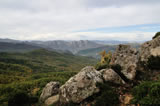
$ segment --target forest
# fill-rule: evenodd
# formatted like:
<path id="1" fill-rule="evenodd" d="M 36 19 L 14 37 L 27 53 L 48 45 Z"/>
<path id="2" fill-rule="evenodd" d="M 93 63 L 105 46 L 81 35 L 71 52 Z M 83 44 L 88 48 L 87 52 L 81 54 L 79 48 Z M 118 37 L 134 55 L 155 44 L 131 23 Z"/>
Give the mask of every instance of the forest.
<path id="1" fill-rule="evenodd" d="M 48 82 L 53 81 L 58 81 L 61 83 L 59 84 L 64 84 L 69 78 L 77 73 L 82 68 L 87 65 L 93 65 L 98 61 L 92 58 L 77 56 L 67 53 L 59 53 L 42 49 L 38 49 L 40 50 L 29 51 L 31 52 L 19 53 L 11 53 L 1 52 L 0 55 L 0 95 L 0 106 L 14 106 L 14 102 L 18 101 L 22 101 L 24 104 L 29 105 L 33 104 L 38 105 L 38 100 L 43 88 Z"/>

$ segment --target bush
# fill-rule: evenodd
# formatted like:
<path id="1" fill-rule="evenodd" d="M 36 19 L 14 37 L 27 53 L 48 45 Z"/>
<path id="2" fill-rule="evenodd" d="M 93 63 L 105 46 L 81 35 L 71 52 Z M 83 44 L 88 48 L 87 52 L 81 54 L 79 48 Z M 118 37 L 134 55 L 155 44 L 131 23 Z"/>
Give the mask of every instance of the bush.
<path id="1" fill-rule="evenodd" d="M 100 53 L 101 57 L 101 61 L 96 64 L 95 68 L 98 70 L 104 69 L 109 67 L 112 56 L 112 53 L 110 52 L 106 53 L 106 51 L 103 51 Z"/>
<path id="2" fill-rule="evenodd" d="M 100 89 L 100 97 L 99 95 L 96 99 L 95 97 L 96 103 L 95 101 L 95 106 L 114 106 L 118 105 L 119 101 L 118 94 L 117 95 L 115 89 L 110 86 L 106 84 L 97 84 L 97 85 Z"/>
<path id="3" fill-rule="evenodd" d="M 157 32 L 153 38 L 151 39 L 154 39 L 158 37 L 159 35 L 160 37 L 160 32 Z"/>
<path id="4" fill-rule="evenodd" d="M 8 106 L 26 106 L 30 104 L 28 104 L 29 102 L 29 97 L 26 92 L 22 91 L 18 91 L 16 92 L 10 96 L 8 102 Z"/>
<path id="5" fill-rule="evenodd" d="M 147 63 L 147 67 L 150 69 L 151 69 L 155 70 L 153 69 L 158 70 L 160 69 L 160 56 L 150 56 Z"/>
<path id="6" fill-rule="evenodd" d="M 8 106 L 29 106 L 34 103 L 38 102 L 38 97 L 34 96 L 29 96 L 27 93 L 27 92 L 20 90 L 16 90 L 18 91 L 15 91 L 11 94 L 10 95 L 8 101 Z"/>
<path id="7" fill-rule="evenodd" d="M 102 63 L 97 63 L 95 67 L 96 70 L 99 70 L 104 69 L 109 67 L 109 64 L 108 63 L 100 64 Z"/>
<path id="8" fill-rule="evenodd" d="M 132 93 L 134 97 L 132 100 L 132 103 L 135 104 L 147 105 L 151 105 L 160 104 L 160 81 L 158 82 L 153 81 L 151 82 L 144 82 L 134 88 L 133 87 Z"/>

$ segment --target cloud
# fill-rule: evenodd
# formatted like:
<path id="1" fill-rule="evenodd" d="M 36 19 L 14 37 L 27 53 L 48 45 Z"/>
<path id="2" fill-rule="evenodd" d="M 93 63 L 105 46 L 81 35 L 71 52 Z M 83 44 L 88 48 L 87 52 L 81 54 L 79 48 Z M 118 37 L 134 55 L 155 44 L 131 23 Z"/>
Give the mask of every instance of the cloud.
<path id="1" fill-rule="evenodd" d="M 79 35 L 89 39 L 92 39 L 96 32 L 89 32 L 91 33 L 86 32 L 79 34 L 72 34 L 77 31 L 82 30 L 93 29 L 107 27 L 118 27 L 131 25 L 148 24 L 160 23 L 160 13 L 159 15 L 160 9 L 160 1 L 156 0 L 133 0 L 135 1 L 129 0 L 0 0 L 0 14 L 1 12 L 0 19 L 0 38 L 7 37 L 5 38 L 24 39 L 65 39 L 63 38 L 78 39 L 83 38 Z M 115 38 L 113 31 L 111 38 Z M 147 38 L 147 35 L 143 35 L 146 36 L 143 39 Z M 95 38 L 100 39 L 98 36 Z M 110 33 L 104 33 L 107 35 Z M 71 35 L 73 37 L 67 37 Z M 135 40 L 134 36 L 132 40 Z M 92 33 L 93 35 L 88 35 Z"/>

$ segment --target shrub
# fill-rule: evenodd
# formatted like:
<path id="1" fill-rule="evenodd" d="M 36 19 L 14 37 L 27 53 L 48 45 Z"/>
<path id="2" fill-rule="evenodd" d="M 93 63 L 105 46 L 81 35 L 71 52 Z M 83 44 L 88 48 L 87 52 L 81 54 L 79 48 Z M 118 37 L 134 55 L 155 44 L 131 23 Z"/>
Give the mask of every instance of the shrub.
<path id="1" fill-rule="evenodd" d="M 106 53 L 106 51 L 103 51 L 100 53 L 101 57 L 101 61 L 96 64 L 95 68 L 98 70 L 104 69 L 109 67 L 112 56 L 112 53 L 110 52 Z"/>
<path id="2" fill-rule="evenodd" d="M 160 32 L 157 32 L 153 38 L 151 39 L 154 39 L 158 37 L 159 35 L 160 37 Z"/>
<path id="3" fill-rule="evenodd" d="M 147 105 L 151 105 L 160 104 L 160 82 L 157 82 L 154 81 L 150 82 L 144 82 L 137 86 L 133 88 L 132 93 L 134 97 L 132 100 L 132 103 L 135 104 Z"/>
<path id="4" fill-rule="evenodd" d="M 27 93 L 27 92 L 21 90 L 17 90 L 15 91 L 11 94 L 10 95 L 8 101 L 8 106 L 29 106 L 33 103 L 39 102 L 38 101 L 38 97 L 34 96 L 29 96 Z"/>
<path id="5" fill-rule="evenodd" d="M 26 92 L 22 91 L 18 91 L 16 92 L 10 96 L 8 102 L 8 106 L 24 106 L 28 104 L 29 102 L 29 97 Z"/>
<path id="6" fill-rule="evenodd" d="M 160 56 L 150 56 L 147 63 L 147 67 L 150 69 L 152 69 L 159 70 L 160 68 Z"/>
<path id="7" fill-rule="evenodd" d="M 96 99 L 95 97 L 96 103 L 95 101 L 95 106 L 114 106 L 118 105 L 119 101 L 118 94 L 116 94 L 115 89 L 110 86 L 107 84 L 102 84 L 98 83 L 97 85 L 100 89 L 100 97 L 99 95 Z"/>
<path id="8" fill-rule="evenodd" d="M 98 70 L 104 69 L 109 67 L 109 64 L 107 63 L 101 64 L 100 62 L 96 64 L 95 69 Z"/>

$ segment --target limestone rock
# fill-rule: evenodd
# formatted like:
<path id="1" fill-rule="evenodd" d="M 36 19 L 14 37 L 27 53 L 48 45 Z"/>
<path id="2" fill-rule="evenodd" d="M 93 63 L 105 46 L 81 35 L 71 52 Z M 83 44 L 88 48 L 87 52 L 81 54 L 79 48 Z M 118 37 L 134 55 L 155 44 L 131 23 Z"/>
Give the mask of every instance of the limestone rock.
<path id="1" fill-rule="evenodd" d="M 52 96 L 45 100 L 45 105 L 49 106 L 57 102 L 58 102 L 59 98 L 59 95 L 54 95 L 56 96 Z"/>
<path id="2" fill-rule="evenodd" d="M 135 48 L 131 48 L 131 46 L 129 45 L 119 45 L 117 49 L 116 50 L 116 51 L 113 55 L 111 62 L 111 64 L 119 64 L 122 68 L 121 72 L 129 79 L 132 80 L 134 79 L 136 75 L 136 71 L 138 60 L 138 52 Z"/>
<path id="3" fill-rule="evenodd" d="M 107 83 L 107 81 L 112 82 L 118 84 L 125 84 L 125 83 L 121 78 L 114 70 L 110 69 L 103 69 L 100 71 L 102 74 L 103 78 Z"/>
<path id="4" fill-rule="evenodd" d="M 160 36 L 159 36 L 154 39 L 150 41 L 146 42 L 145 43 L 141 45 L 140 52 L 140 61 L 146 63 L 147 62 L 149 57 L 152 56 L 160 56 Z"/>
<path id="5" fill-rule="evenodd" d="M 91 66 L 86 66 L 88 67 L 83 68 L 78 74 L 70 78 L 65 84 L 60 87 L 60 102 L 65 104 L 66 103 L 72 102 L 75 103 L 79 103 L 81 102 L 88 97 L 98 92 L 99 92 L 99 88 L 96 85 L 96 83 L 103 83 L 102 76 L 102 75 L 99 71 L 95 70 L 95 68 Z"/>
<path id="6" fill-rule="evenodd" d="M 52 81 L 47 84 L 46 85 L 42 92 L 40 97 L 40 101 L 43 102 L 48 98 L 55 95 L 59 93 L 59 89 L 60 85 L 59 82 L 54 82 Z"/>

